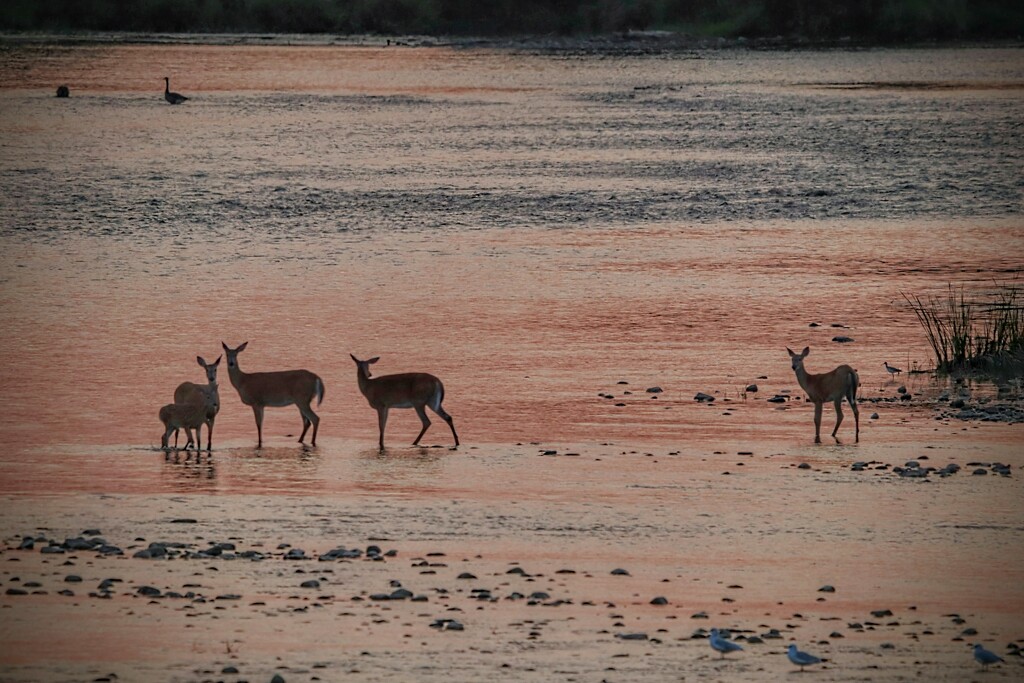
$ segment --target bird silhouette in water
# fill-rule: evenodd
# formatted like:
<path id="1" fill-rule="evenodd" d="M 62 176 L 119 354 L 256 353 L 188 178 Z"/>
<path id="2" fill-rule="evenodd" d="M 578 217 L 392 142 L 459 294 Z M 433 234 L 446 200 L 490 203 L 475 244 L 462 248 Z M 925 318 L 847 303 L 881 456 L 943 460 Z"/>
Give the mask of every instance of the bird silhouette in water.
<path id="1" fill-rule="evenodd" d="M 980 644 L 975 644 L 973 650 L 974 659 L 982 665 L 984 669 L 987 669 L 990 664 L 1005 662 L 1003 658 L 986 649 Z"/>
<path id="2" fill-rule="evenodd" d="M 188 100 L 189 98 L 178 93 L 170 91 L 169 84 L 169 77 L 165 77 L 165 88 L 164 99 L 169 103 L 173 105 L 182 103 Z"/>
<path id="3" fill-rule="evenodd" d="M 726 639 L 721 636 L 717 628 L 713 628 L 710 633 L 709 642 L 712 648 L 720 653 L 721 658 L 724 658 L 727 653 L 735 651 L 741 651 L 744 649 L 739 644 Z"/>
<path id="4" fill-rule="evenodd" d="M 902 371 L 901 369 L 890 366 L 887 362 L 883 362 L 885 369 L 892 377 L 894 380 L 896 374 L 900 374 Z"/>
<path id="5" fill-rule="evenodd" d="M 788 659 L 794 664 L 800 667 L 801 672 L 805 666 L 816 664 L 821 662 L 821 659 L 808 653 L 798 650 L 796 644 L 790 644 L 787 651 Z"/>

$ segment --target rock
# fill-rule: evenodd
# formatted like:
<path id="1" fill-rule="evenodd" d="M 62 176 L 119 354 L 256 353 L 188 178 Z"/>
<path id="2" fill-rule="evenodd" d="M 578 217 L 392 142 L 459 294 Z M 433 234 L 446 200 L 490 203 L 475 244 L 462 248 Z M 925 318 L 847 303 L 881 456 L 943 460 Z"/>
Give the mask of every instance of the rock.
<path id="1" fill-rule="evenodd" d="M 464 625 L 456 620 L 452 619 L 437 619 L 429 626 L 443 631 L 464 631 L 465 629 Z"/>
<path id="2" fill-rule="evenodd" d="M 659 596 L 652 599 L 650 603 L 652 605 L 668 605 L 668 600 L 664 596 Z"/>
<path id="3" fill-rule="evenodd" d="M 398 588 L 389 595 L 389 599 L 394 600 L 403 600 L 413 598 L 414 594 L 410 591 L 404 588 Z"/>
<path id="4" fill-rule="evenodd" d="M 875 610 L 871 611 L 872 616 L 876 618 L 881 618 L 893 616 L 893 613 L 888 609 L 883 609 L 881 610 Z"/>
<path id="5" fill-rule="evenodd" d="M 70 95 L 70 91 L 68 85 L 60 85 L 56 90 L 56 98 L 68 98 Z"/>
<path id="6" fill-rule="evenodd" d="M 75 575 L 69 575 L 65 577 L 64 581 L 70 583 L 79 583 L 83 580 L 81 576 Z"/>
<path id="7" fill-rule="evenodd" d="M 196 524 L 197 520 L 193 518 L 178 518 L 170 520 L 170 523 L 175 524 Z"/>
<path id="8" fill-rule="evenodd" d="M 148 597 L 157 597 L 161 595 L 161 591 L 154 587 L 146 585 L 148 586 L 142 586 L 137 589 L 137 594 Z"/>
<path id="9" fill-rule="evenodd" d="M 870 415 L 869 419 L 874 420 L 878 420 L 879 418 L 879 414 L 876 412 Z"/>
<path id="10" fill-rule="evenodd" d="M 630 633 L 616 634 L 615 637 L 624 640 L 631 640 L 645 641 L 649 639 L 647 634 L 642 632 L 635 633 Z"/>
<path id="11" fill-rule="evenodd" d="M 698 402 L 706 402 L 710 403 L 715 401 L 715 397 L 710 395 L 703 392 L 699 392 L 695 395 L 694 400 Z"/>
<path id="12" fill-rule="evenodd" d="M 972 475 L 979 476 L 983 476 L 988 474 L 988 471 L 982 468 L 978 468 L 978 469 L 973 470 Z"/>
<path id="13" fill-rule="evenodd" d="M 758 392 L 758 385 L 756 384 L 750 384 L 745 387 L 745 391 L 747 392 L 754 393 Z"/>
<path id="14" fill-rule="evenodd" d="M 767 402 L 772 403 L 784 403 L 788 400 L 786 396 L 776 394 L 776 395 L 769 399 L 767 399 Z"/>
<path id="15" fill-rule="evenodd" d="M 620 576 L 630 576 L 630 573 L 625 569 L 620 568 L 616 568 L 611 571 L 611 575 Z"/>
<path id="16" fill-rule="evenodd" d="M 662 393 L 663 389 L 658 386 L 654 386 L 656 387 L 651 387 L 646 389 L 647 394 L 648 393 L 655 394 Z"/>
<path id="17" fill-rule="evenodd" d="M 818 592 L 834 593 L 836 589 L 831 585 L 825 585 L 818 589 Z"/>
<path id="18" fill-rule="evenodd" d="M 301 583 L 300 588 L 319 589 L 321 585 L 320 581 L 314 579 L 312 580 L 308 580 Z"/>
<path id="19" fill-rule="evenodd" d="M 284 555 L 283 559 L 288 560 L 304 560 L 308 559 L 305 554 L 304 550 L 296 548 L 292 548 Z"/>
<path id="20" fill-rule="evenodd" d="M 821 326 L 821 324 L 816 322 L 813 322 L 809 324 L 810 329 L 811 328 L 816 328 Z"/>
<path id="21" fill-rule="evenodd" d="M 905 385 L 901 385 L 901 386 L 897 388 L 897 393 L 901 394 L 905 394 L 907 393 L 907 389 Z"/>
<path id="22" fill-rule="evenodd" d="M 474 580 L 478 578 L 475 575 L 469 572 L 463 572 L 458 575 L 456 579 L 465 580 Z"/>
<path id="23" fill-rule="evenodd" d="M 843 343 L 851 343 L 855 341 L 853 338 L 843 335 L 839 335 L 832 338 L 832 342 Z"/>
<path id="24" fill-rule="evenodd" d="M 280 675 L 275 673 L 270 682 L 271 683 L 285 683 L 285 679 Z"/>
<path id="25" fill-rule="evenodd" d="M 239 670 L 233 666 L 227 666 L 222 669 L 221 674 L 238 674 Z"/>
<path id="26" fill-rule="evenodd" d="M 807 469 L 811 469 L 811 467 L 808 463 L 804 462 L 803 462 L 798 465 L 799 470 L 800 469 L 807 470 Z"/>

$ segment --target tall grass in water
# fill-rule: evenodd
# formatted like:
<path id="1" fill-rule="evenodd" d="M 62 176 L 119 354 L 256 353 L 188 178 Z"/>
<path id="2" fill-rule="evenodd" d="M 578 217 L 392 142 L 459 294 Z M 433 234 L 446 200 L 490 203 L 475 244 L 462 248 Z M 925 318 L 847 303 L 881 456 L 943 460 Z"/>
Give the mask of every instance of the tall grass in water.
<path id="1" fill-rule="evenodd" d="M 997 286 L 994 292 L 979 300 L 968 299 L 962 286 L 957 288 L 950 284 L 945 298 L 931 297 L 924 299 L 914 294 L 901 293 L 914 312 L 922 326 L 935 355 L 937 370 L 944 372 L 965 371 L 989 371 L 1010 372 L 1017 375 L 1024 374 L 1024 306 L 1021 302 L 1022 287 L 1015 282 Z"/>

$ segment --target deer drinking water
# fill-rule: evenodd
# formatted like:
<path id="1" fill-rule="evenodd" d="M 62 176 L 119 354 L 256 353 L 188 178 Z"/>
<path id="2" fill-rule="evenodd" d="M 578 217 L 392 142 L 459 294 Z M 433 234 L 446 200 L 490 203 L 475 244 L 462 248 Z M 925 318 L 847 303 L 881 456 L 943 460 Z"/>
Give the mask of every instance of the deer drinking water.
<path id="1" fill-rule="evenodd" d="M 821 374 L 809 374 L 803 366 L 804 359 L 809 353 L 809 347 L 805 347 L 799 355 L 786 347 L 792 362 L 792 367 L 800 384 L 815 407 L 815 443 L 821 443 L 820 431 L 823 403 L 829 401 L 834 403 L 837 419 L 832 435 L 834 439 L 843 420 L 841 405 L 844 398 L 848 401 L 853 411 L 855 419 L 855 440 L 859 443 L 859 413 L 856 396 L 859 385 L 859 378 L 855 370 L 848 365 L 841 365 L 829 372 Z"/>
<path id="2" fill-rule="evenodd" d="M 238 364 L 237 357 L 247 346 L 247 341 L 233 350 L 221 342 L 226 354 L 229 378 L 243 403 L 252 407 L 254 413 L 258 434 L 258 447 L 262 447 L 262 425 L 265 407 L 284 407 L 293 404 L 297 406 L 303 420 L 303 429 L 298 441 L 302 443 L 311 424 L 313 428 L 311 445 L 315 447 L 318 428 L 320 419 L 310 406 L 313 398 L 317 398 L 317 405 L 321 404 L 324 394 L 324 384 L 321 378 L 307 369 L 271 372 L 249 373 L 242 372 Z"/>
<path id="3" fill-rule="evenodd" d="M 427 406 L 449 424 L 455 441 L 455 446 L 459 447 L 459 440 L 451 417 L 441 406 L 444 396 L 444 386 L 437 377 L 424 373 L 407 373 L 387 375 L 372 379 L 369 366 L 379 361 L 379 356 L 363 361 L 350 354 L 357 367 L 357 379 L 359 388 L 371 407 L 377 411 L 379 426 L 379 448 L 384 451 L 384 434 L 389 408 L 414 408 L 421 421 L 423 428 L 412 444 L 417 445 L 431 423 L 424 411 Z"/>
<path id="4" fill-rule="evenodd" d="M 221 357 L 212 363 L 206 363 L 202 356 L 197 356 L 198 364 L 203 367 L 207 377 L 208 384 L 204 385 L 187 382 L 180 384 L 174 392 L 174 400 L 175 404 L 194 403 L 206 403 L 208 395 L 212 395 L 214 400 L 211 408 L 207 410 L 205 422 L 208 428 L 208 451 L 212 450 L 212 434 L 215 417 L 219 411 L 219 393 L 216 378 L 217 370 Z M 177 448 L 178 436 L 178 430 L 175 430 L 175 448 Z M 197 437 L 201 437 L 201 428 L 197 428 Z M 189 442 L 185 445 L 186 450 L 192 441 L 189 433 Z M 201 448 L 201 444 L 197 443 L 197 449 Z"/>

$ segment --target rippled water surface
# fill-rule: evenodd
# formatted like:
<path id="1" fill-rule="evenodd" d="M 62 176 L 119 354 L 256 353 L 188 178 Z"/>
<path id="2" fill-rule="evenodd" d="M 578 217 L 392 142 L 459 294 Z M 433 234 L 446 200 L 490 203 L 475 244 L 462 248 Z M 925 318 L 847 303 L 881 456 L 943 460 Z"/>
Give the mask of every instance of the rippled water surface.
<path id="1" fill-rule="evenodd" d="M 1021 224 L 1024 60 L 1015 49 L 790 52 L 700 51 L 641 56 L 431 48 L 294 46 L 5 46 L 0 64 L 0 345 L 4 486 L 37 488 L 51 475 L 78 472 L 90 489 L 104 480 L 72 455 L 84 445 L 143 449 L 155 446 L 161 429 L 155 414 L 181 380 L 202 380 L 194 356 L 217 357 L 221 343 L 251 342 L 239 361 L 246 371 L 308 367 L 326 380 L 321 437 L 373 442 L 377 421 L 357 391 L 349 354 L 382 356 L 379 373 L 424 369 L 443 377 L 447 404 L 467 442 L 695 438 L 784 426 L 806 432 L 808 417 L 774 414 L 764 402 L 726 424 L 691 404 L 696 390 L 735 396 L 755 380 L 765 393 L 795 387 L 784 347 L 812 346 L 811 371 L 849 361 L 873 391 L 888 380 L 881 363 L 929 365 L 924 338 L 899 294 L 941 292 L 948 282 L 983 284 L 1018 273 L 1024 258 Z M 244 447 L 254 437 L 252 419 L 221 372 L 220 444 Z M 267 433 L 280 444 L 300 426 L 292 408 L 268 412 Z M 406 444 L 419 425 L 410 410 L 392 417 L 388 442 Z M 191 100 L 171 107 L 161 97 L 163 75 Z M 438 420 L 427 439 L 444 445 L 449 435 Z M 61 82 L 72 89 L 67 101 L 51 96 Z M 839 332 L 857 340 L 844 347 L 829 341 Z M 654 400 L 643 389 L 657 385 L 666 390 Z"/>

